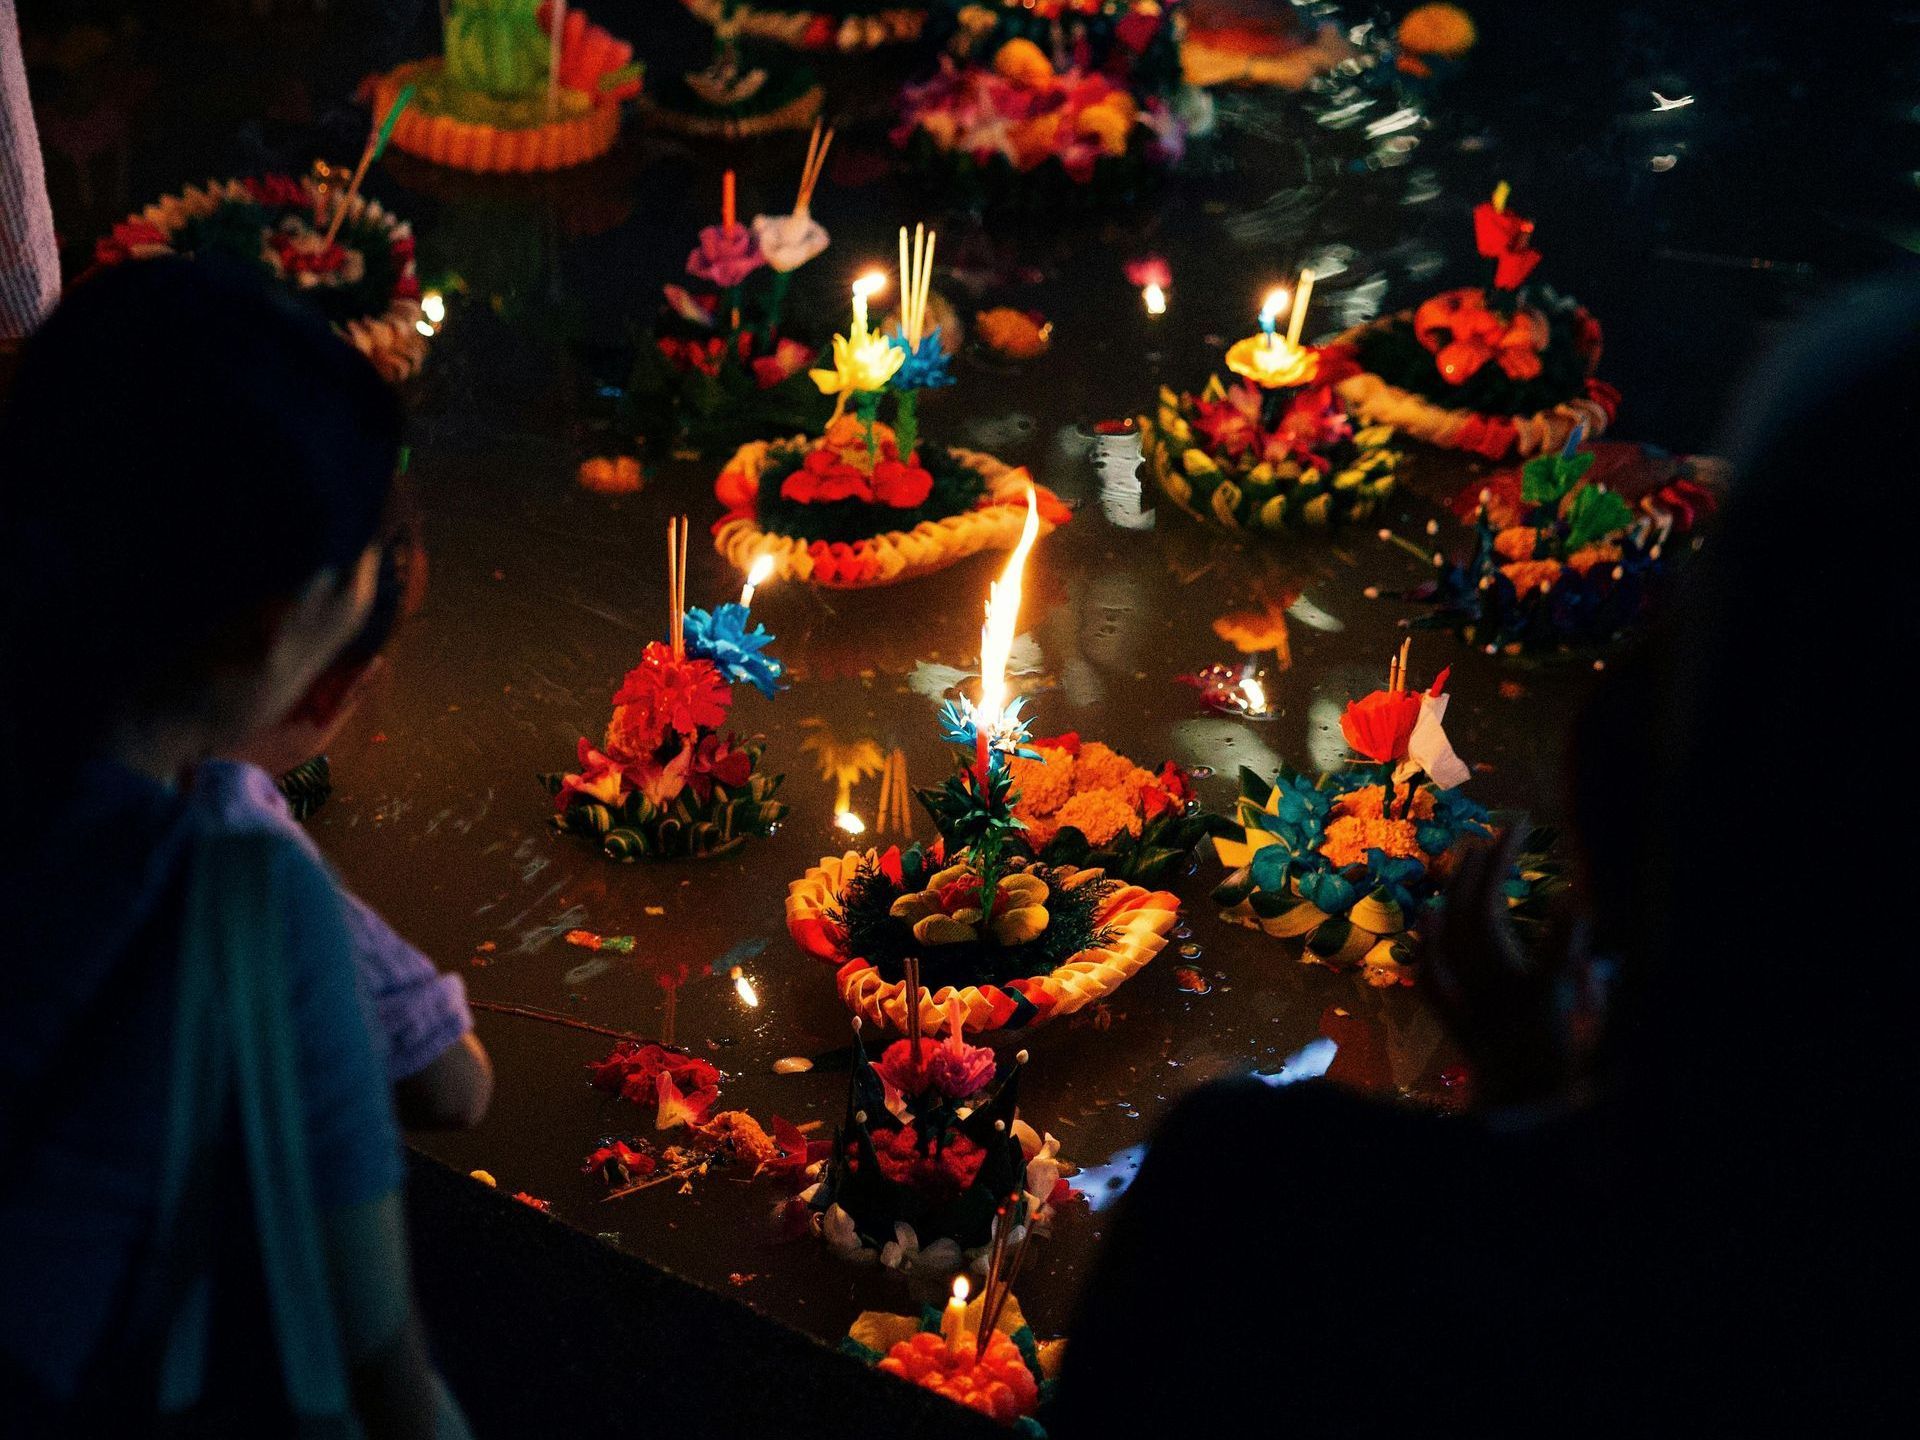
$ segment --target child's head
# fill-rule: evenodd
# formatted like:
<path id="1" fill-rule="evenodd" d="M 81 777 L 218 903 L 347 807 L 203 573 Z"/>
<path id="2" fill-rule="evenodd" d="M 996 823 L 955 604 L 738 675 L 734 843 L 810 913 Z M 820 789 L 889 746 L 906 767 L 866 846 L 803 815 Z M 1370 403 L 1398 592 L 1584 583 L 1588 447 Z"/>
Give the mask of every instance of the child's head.
<path id="1" fill-rule="evenodd" d="M 399 451 L 398 400 L 354 348 L 256 277 L 204 262 L 167 258 L 116 266 L 75 287 L 25 349 L 0 430 L 0 785 L 23 780 L 155 732 L 192 736 L 210 750 L 242 750 L 251 736 L 279 721 L 363 625 L 375 596 L 379 557 L 374 546 Z"/>

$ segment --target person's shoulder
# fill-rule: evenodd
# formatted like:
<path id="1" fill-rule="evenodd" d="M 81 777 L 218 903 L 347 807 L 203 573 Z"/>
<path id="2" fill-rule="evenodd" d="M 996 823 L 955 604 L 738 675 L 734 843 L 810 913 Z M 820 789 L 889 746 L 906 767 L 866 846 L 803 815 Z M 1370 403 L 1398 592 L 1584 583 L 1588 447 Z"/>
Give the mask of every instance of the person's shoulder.
<path id="1" fill-rule="evenodd" d="M 263 830 L 293 836 L 305 836 L 293 819 L 290 808 L 271 776 L 254 764 L 236 760 L 211 759 L 194 768 L 188 793 L 190 805 L 205 824 L 233 831 Z"/>

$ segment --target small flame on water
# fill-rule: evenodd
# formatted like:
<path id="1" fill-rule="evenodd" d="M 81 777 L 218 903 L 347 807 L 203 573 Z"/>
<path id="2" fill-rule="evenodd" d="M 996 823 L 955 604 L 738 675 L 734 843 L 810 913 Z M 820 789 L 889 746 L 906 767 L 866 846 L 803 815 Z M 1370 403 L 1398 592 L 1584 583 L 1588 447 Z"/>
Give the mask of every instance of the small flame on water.
<path id="1" fill-rule="evenodd" d="M 730 971 L 730 977 L 733 981 L 736 993 L 741 1002 L 750 1008 L 757 1008 L 760 1002 L 755 987 L 739 966 L 734 966 Z"/>
<path id="2" fill-rule="evenodd" d="M 835 817 L 835 826 L 850 836 L 857 836 L 864 833 L 867 827 L 859 814 L 843 809 Z"/>

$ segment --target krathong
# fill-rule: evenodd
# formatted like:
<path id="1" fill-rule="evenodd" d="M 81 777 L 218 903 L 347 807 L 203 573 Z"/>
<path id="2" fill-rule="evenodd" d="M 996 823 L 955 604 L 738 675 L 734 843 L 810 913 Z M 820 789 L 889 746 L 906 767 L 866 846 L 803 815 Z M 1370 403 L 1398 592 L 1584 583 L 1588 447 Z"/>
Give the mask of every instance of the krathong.
<path id="1" fill-rule="evenodd" d="M 983 1292 L 960 1304 L 958 1317 L 951 1319 L 940 1307 L 926 1306 L 915 1316 L 868 1311 L 857 1316 L 840 1348 L 869 1365 L 966 1406 L 1008 1426 L 1020 1425 L 1026 1434 L 1044 1434 L 1031 1417 L 1051 1398 L 1065 1350 L 1065 1340 L 1037 1340 L 1015 1297 Z"/>
<path id="2" fill-rule="evenodd" d="M 743 572 L 764 564 L 774 575 L 837 589 L 887 585 L 931 573 L 979 551 L 1016 543 L 1032 496 L 1044 531 L 1070 518 L 1069 512 L 1025 472 L 978 452 L 922 443 L 919 422 L 919 391 L 953 383 L 939 325 L 927 326 L 937 236 L 921 227 L 900 230 L 899 325 L 889 333 L 870 324 L 870 301 L 886 283 L 883 274 L 865 274 L 853 284 L 853 323 L 832 341 L 832 367 L 810 371 L 811 384 L 836 400 L 834 411 L 818 437 L 753 443 L 740 447 L 714 486 L 727 514 L 715 528 L 715 547 Z M 881 420 L 882 406 L 891 402 L 892 425 Z"/>
<path id="3" fill-rule="evenodd" d="M 1477 250 L 1495 264 L 1491 285 L 1443 291 L 1412 311 L 1390 315 L 1351 330 L 1328 349 L 1339 358 L 1339 394 L 1357 416 L 1368 422 L 1390 425 L 1421 440 L 1495 460 L 1548 454 L 1563 447 L 1575 430 L 1596 439 L 1612 420 L 1619 403 L 1618 391 L 1594 377 L 1603 345 L 1600 324 L 1578 303 L 1528 282 L 1541 254 L 1532 246 L 1533 223 L 1508 208 L 1509 188 L 1503 183 L 1473 214 Z"/>
<path id="4" fill-rule="evenodd" d="M 1458 556 L 1439 555 L 1432 580 L 1413 594 L 1436 609 L 1422 624 L 1445 625 L 1490 652 L 1537 655 L 1604 647 L 1640 622 L 1677 551 L 1718 502 L 1712 468 L 1683 463 L 1632 500 L 1595 472 L 1596 450 L 1580 448 L 1584 436 L 1577 429 L 1560 452 L 1530 459 L 1519 471 L 1495 475 L 1480 489 L 1471 516 L 1471 546 Z M 1628 461 L 1609 471 L 1633 482 L 1655 461 L 1634 447 L 1611 446 L 1611 452 L 1628 451 Z"/>
<path id="5" fill-rule="evenodd" d="M 770 698 L 780 688 L 785 670 L 766 650 L 773 638 L 763 627 L 751 624 L 745 605 L 727 603 L 710 612 L 684 606 L 685 519 L 675 522 L 669 533 L 670 639 L 650 642 L 613 697 L 612 715 L 599 749 L 584 737 L 578 743 L 579 770 L 542 777 L 555 799 L 554 826 L 561 831 L 594 840 L 611 859 L 713 857 L 737 850 L 750 836 L 770 834 L 788 807 L 776 798 L 783 777 L 761 771 L 765 740 L 724 730 L 736 685 L 748 684 Z"/>
<path id="6" fill-rule="evenodd" d="M 1349 703 L 1341 718 L 1342 735 L 1357 758 L 1349 770 L 1312 777 L 1285 766 L 1270 780 L 1243 768 L 1236 830 L 1214 841 L 1229 874 L 1213 893 L 1226 918 L 1302 945 L 1300 959 L 1342 969 L 1358 967 L 1372 986 L 1412 985 L 1418 928 L 1439 901 L 1461 846 L 1492 839 L 1496 818 L 1458 791 L 1471 772 L 1455 753 L 1444 729 L 1447 671 L 1422 693 L 1409 685 L 1407 644 L 1391 666 L 1388 686 Z M 1536 831 L 1504 884 L 1511 914 L 1524 925 L 1537 926 L 1557 878 L 1545 855 L 1552 837 Z"/>
<path id="7" fill-rule="evenodd" d="M 1366 518 L 1392 493 L 1401 456 L 1390 447 L 1394 432 L 1387 425 L 1357 426 L 1338 394 L 1338 383 L 1353 371 L 1347 355 L 1300 343 L 1314 277 L 1308 269 L 1291 297 L 1284 289 L 1270 293 L 1260 311 L 1260 332 L 1232 345 L 1225 360 L 1238 379 L 1229 385 L 1212 376 L 1198 396 L 1162 387 L 1155 412 L 1138 417 L 1146 468 L 1169 499 L 1190 513 L 1232 529 L 1277 531 L 1330 527 Z M 1283 337 L 1275 327 L 1279 314 L 1291 306 L 1289 329 Z"/>
<path id="8" fill-rule="evenodd" d="M 285 286 L 302 304 L 314 310 L 360 350 L 391 383 L 416 375 L 424 362 L 428 338 L 421 330 L 421 291 L 411 227 L 358 192 L 338 196 L 309 177 L 270 176 L 194 186 L 160 200 L 115 225 L 95 246 L 95 262 L 104 265 L 169 253 L 215 256 L 252 267 Z"/>
<path id="9" fill-rule="evenodd" d="M 451 0 L 442 6 L 444 56 L 405 64 L 374 80 L 375 113 L 386 113 L 404 88 L 417 88 L 417 99 L 400 119 L 392 138 L 401 150 L 440 165 L 476 172 L 544 172 L 584 164 L 609 150 L 618 134 L 621 104 L 641 91 L 643 67 L 633 59 L 633 47 L 594 24 L 580 7 L 551 0 Z"/>
<path id="10" fill-rule="evenodd" d="M 977 202 L 1003 207 L 1050 208 L 1079 197 L 1118 198 L 1182 158 L 1187 130 L 1169 100 L 1171 80 L 1164 90 L 1129 77 L 1123 65 L 1101 70 L 1076 63 L 1058 71 L 1046 51 L 1027 35 L 1015 35 L 958 61 L 945 55 L 936 74 L 903 90 L 900 120 L 891 137 L 913 166 Z"/>
<path id="11" fill-rule="evenodd" d="M 999 1062 L 992 1050 L 966 1042 L 964 1005 L 951 996 L 939 1019 L 947 1033 L 938 1039 L 915 1032 L 886 1046 L 879 1060 L 870 1059 L 855 1021 L 854 1060 L 847 1109 L 820 1181 L 796 1198 L 809 1211 L 809 1225 L 837 1255 L 896 1268 L 951 1269 L 986 1252 L 994 1239 L 997 1214 L 1023 1232 L 1046 1229 L 1056 1206 L 1072 1196 L 1056 1139 L 1036 1133 L 1018 1118 L 1018 1080 L 1026 1052 Z"/>
<path id="12" fill-rule="evenodd" d="M 694 452 L 818 424 L 824 408 L 806 370 L 819 358 L 819 345 L 790 332 L 786 314 L 794 274 L 826 249 L 830 239 L 809 208 L 834 134 L 815 126 L 792 211 L 779 215 L 757 215 L 749 226 L 738 220 L 734 171 L 723 173 L 720 223 L 703 228 L 685 266 L 688 277 L 712 288 L 695 291 L 678 282 L 664 286 L 664 305 L 650 334 L 643 335 L 628 389 L 632 421 L 644 440 L 662 448 Z"/>
<path id="13" fill-rule="evenodd" d="M 921 794 L 942 832 L 939 845 L 828 856 L 789 888 L 787 928 L 804 950 L 834 965 L 842 1001 L 857 1015 L 877 1026 L 908 1032 L 934 1012 L 956 1011 L 973 1034 L 1018 1029 L 1077 1011 L 1103 998 L 1158 954 L 1179 916 L 1176 897 L 1117 880 L 1096 867 L 1039 861 L 1022 841 L 1013 768 L 1015 758 L 1036 759 L 1019 700 L 1009 696 L 1006 671 L 1017 629 L 1025 557 L 1040 531 L 1037 502 L 1029 495 L 1026 526 L 1002 577 L 991 589 L 982 636 L 982 673 L 978 700 L 947 703 L 941 714 L 941 734 L 957 748 L 954 772 L 939 789 Z"/>

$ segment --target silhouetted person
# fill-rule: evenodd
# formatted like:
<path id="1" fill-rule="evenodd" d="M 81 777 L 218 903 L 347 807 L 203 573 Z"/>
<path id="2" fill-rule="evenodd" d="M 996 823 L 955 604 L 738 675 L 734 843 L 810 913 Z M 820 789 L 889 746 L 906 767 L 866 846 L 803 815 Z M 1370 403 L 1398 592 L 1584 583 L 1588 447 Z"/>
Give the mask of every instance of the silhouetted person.
<path id="1" fill-rule="evenodd" d="M 1578 731 L 1570 771 L 1582 914 L 1544 957 L 1518 953 L 1495 888 L 1505 860 L 1485 851 L 1459 873 L 1421 979 L 1470 1058 L 1484 1103 L 1470 1116 L 1445 1119 L 1313 1084 L 1273 1090 L 1251 1079 L 1198 1091 L 1171 1114 L 1116 1216 L 1072 1333 L 1054 1432 L 1061 1437 L 1265 1433 L 1490 1434 L 1527 1423 L 1541 1433 L 1862 1433 L 1906 1413 L 1907 1174 L 1911 1171 L 1913 878 L 1920 854 L 1911 754 L 1920 611 L 1910 580 L 1920 519 L 1913 419 L 1920 382 L 1920 283 L 1850 293 L 1760 372 L 1736 416 L 1734 496 L 1643 656 L 1617 668 Z M 1598 957 L 1615 972 L 1597 1033 L 1580 1028 Z"/>

